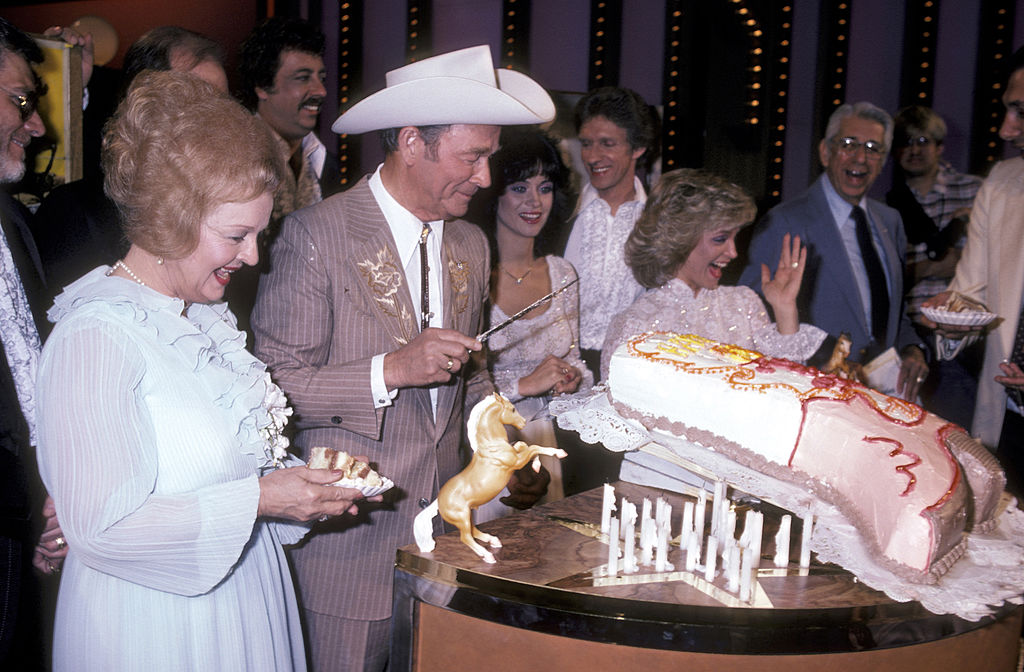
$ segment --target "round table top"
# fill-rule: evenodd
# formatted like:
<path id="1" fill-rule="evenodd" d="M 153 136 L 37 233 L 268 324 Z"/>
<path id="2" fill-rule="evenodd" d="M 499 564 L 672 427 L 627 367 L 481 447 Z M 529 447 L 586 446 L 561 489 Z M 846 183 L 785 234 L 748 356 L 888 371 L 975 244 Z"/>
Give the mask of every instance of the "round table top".
<path id="1" fill-rule="evenodd" d="M 599 539 L 602 488 L 597 489 L 479 525 L 481 530 L 499 537 L 503 547 L 493 550 L 497 563 L 487 564 L 462 543 L 457 532 L 437 537 L 434 551 L 422 554 L 415 545 L 398 550 L 395 591 L 407 591 L 434 605 L 499 623 L 598 641 L 666 649 L 683 648 L 713 653 L 790 654 L 863 650 L 928 642 L 983 627 L 1017 608 L 1009 604 L 992 617 L 974 623 L 952 615 L 934 615 L 917 602 L 899 603 L 864 585 L 839 566 L 813 563 L 803 572 L 794 564 L 799 557 L 800 529 L 794 520 L 789 571 L 763 571 L 750 604 L 725 590 L 725 581 L 720 576 L 712 585 L 682 570 L 685 557 L 677 547 L 668 554 L 677 571 L 658 575 L 649 566 L 610 581 L 600 576 L 608 557 L 608 546 Z M 643 499 L 664 498 L 680 513 L 686 496 L 619 481 L 614 485 L 617 497 L 625 496 L 639 508 Z M 783 512 L 767 504 L 758 507 L 765 515 L 762 570 L 772 565 L 775 531 Z"/>

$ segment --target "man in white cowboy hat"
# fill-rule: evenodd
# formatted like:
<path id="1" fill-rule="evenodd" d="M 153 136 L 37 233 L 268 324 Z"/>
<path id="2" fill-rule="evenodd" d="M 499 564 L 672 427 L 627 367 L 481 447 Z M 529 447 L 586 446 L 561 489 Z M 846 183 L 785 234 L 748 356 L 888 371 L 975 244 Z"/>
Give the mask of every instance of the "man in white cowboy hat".
<path id="1" fill-rule="evenodd" d="M 554 118 L 554 105 L 544 89 L 523 74 L 493 68 L 489 47 L 479 46 L 429 58 L 387 73 L 387 87 L 354 105 L 332 127 L 339 134 L 380 130 L 386 158 L 376 171 L 347 191 L 288 217 L 271 252 L 271 272 L 262 280 L 253 317 L 256 352 L 266 363 L 296 409 L 298 432 L 294 444 L 306 455 L 313 446 L 327 446 L 366 457 L 397 485 L 370 514 L 322 522 L 318 535 L 291 553 L 304 608 L 314 670 L 381 670 L 387 664 L 395 548 L 413 543 L 413 518 L 460 468 L 458 448 L 467 383 L 490 386 L 485 370 L 474 377 L 468 354 L 482 347 L 473 337 L 480 332 L 489 274 L 487 244 L 481 231 L 460 219 L 477 189 L 490 185 L 488 158 L 498 147 L 499 125 L 543 123 Z"/>

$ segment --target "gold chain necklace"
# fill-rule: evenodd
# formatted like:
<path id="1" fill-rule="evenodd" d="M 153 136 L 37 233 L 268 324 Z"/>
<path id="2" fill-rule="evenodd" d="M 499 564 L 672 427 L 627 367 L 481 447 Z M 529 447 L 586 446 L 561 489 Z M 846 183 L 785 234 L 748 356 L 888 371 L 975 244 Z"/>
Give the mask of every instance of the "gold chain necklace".
<path id="1" fill-rule="evenodd" d="M 514 281 L 516 285 L 521 285 L 525 279 L 532 271 L 536 260 L 532 260 L 528 268 L 525 273 L 518 277 L 508 271 L 503 265 L 499 264 L 499 268 Z"/>

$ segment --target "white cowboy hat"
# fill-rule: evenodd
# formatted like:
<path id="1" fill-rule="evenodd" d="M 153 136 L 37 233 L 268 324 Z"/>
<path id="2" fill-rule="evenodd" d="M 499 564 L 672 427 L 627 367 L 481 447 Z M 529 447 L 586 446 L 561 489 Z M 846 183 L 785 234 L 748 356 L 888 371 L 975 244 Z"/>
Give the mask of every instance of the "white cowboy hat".
<path id="1" fill-rule="evenodd" d="M 331 127 L 335 133 L 354 134 L 395 127 L 459 124 L 516 125 L 542 123 L 552 120 L 555 115 L 554 103 L 543 88 L 527 76 L 508 69 L 494 70 L 489 46 L 480 45 L 428 58 L 388 72 L 386 76 L 386 87 L 357 103 L 338 118 Z"/>

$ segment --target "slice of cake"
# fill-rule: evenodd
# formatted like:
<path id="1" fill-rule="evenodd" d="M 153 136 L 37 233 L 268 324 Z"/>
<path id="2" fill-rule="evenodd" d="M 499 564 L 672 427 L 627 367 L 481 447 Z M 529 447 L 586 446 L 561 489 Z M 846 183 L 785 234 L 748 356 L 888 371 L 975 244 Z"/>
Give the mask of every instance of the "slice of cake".
<path id="1" fill-rule="evenodd" d="M 915 404 L 885 395 L 857 383 L 791 362 L 691 335 L 652 333 L 636 337 L 619 348 L 611 359 L 608 382 L 611 399 L 621 414 L 641 421 L 646 427 L 682 437 L 723 454 L 738 463 L 764 474 L 811 488 L 816 495 L 840 508 L 893 571 L 913 581 L 934 582 L 963 552 L 963 530 L 990 527 L 1005 480 L 994 459 L 961 428 L 921 409 Z M 964 471 L 957 456 L 970 464 Z"/>
<path id="2" fill-rule="evenodd" d="M 306 466 L 311 469 L 329 469 L 342 471 L 343 475 L 341 480 L 355 482 L 365 486 L 383 486 L 383 480 L 377 472 L 371 468 L 369 464 L 354 458 L 344 451 L 338 451 L 325 447 L 313 447 L 310 452 L 310 458 Z"/>

